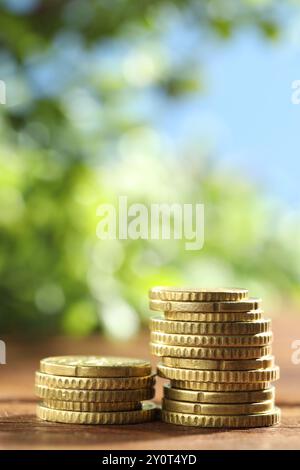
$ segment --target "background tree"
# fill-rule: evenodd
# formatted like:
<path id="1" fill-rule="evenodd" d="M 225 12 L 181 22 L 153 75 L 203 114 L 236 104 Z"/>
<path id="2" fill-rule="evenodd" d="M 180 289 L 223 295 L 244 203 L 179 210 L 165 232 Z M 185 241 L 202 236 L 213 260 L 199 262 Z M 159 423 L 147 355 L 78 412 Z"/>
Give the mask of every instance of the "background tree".
<path id="1" fill-rule="evenodd" d="M 298 220 L 289 221 L 290 231 L 282 233 L 276 208 L 271 209 L 258 190 L 247 182 L 220 175 L 213 156 L 207 155 L 200 142 L 189 143 L 179 151 L 171 146 L 161 130 L 158 117 L 166 109 L 176 110 L 177 103 L 205 90 L 204 74 L 201 64 L 201 52 L 213 42 L 229 40 L 239 28 L 251 28 L 269 40 L 277 40 L 284 25 L 281 2 L 244 0 L 240 2 L 215 0 L 195 1 L 140 1 L 32 0 L 20 1 L 5 0 L 0 5 L 0 78 L 7 83 L 8 103 L 0 108 L 0 183 L 0 267 L 1 331 L 88 334 L 98 328 L 116 336 L 129 337 L 147 317 L 146 293 L 149 286 L 159 283 L 246 284 L 255 292 L 279 302 L 278 288 L 298 303 L 299 256 L 300 248 L 291 242 L 299 224 Z M 207 205 L 205 249 L 197 254 L 185 252 L 183 242 L 161 243 L 138 241 L 100 243 L 96 237 L 96 208 L 102 202 L 114 202 L 120 194 L 129 195 L 129 200 L 150 203 L 154 200 L 203 202 Z"/>

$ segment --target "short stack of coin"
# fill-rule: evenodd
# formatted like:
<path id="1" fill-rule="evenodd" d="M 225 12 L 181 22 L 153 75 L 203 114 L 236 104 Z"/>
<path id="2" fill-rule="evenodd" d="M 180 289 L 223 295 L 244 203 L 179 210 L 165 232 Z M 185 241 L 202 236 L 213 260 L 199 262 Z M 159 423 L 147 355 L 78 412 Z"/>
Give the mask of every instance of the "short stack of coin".
<path id="1" fill-rule="evenodd" d="M 63 423 L 82 424 L 128 424 L 148 422 L 154 420 L 157 414 L 157 407 L 151 402 L 141 403 L 154 397 L 155 376 L 152 372 L 150 362 L 136 359 L 94 356 L 64 356 L 62 357 L 52 357 L 41 360 L 40 365 L 40 371 L 36 372 L 36 394 L 43 401 L 37 405 L 37 416 L 43 420 Z"/>
<path id="2" fill-rule="evenodd" d="M 279 378 L 279 368 L 275 366 L 271 348 L 272 339 L 271 320 L 263 318 L 260 299 L 249 298 L 247 289 L 184 289 L 168 287 L 154 287 L 149 293 L 151 309 L 165 314 L 151 319 L 151 353 L 160 357 L 162 362 L 158 364 L 158 375 L 171 381 L 170 385 L 165 385 L 162 407 L 162 420 L 168 423 L 182 425 L 204 427 L 257 427 L 277 424 L 280 419 L 280 410 L 275 407 L 275 391 L 271 383 Z"/>

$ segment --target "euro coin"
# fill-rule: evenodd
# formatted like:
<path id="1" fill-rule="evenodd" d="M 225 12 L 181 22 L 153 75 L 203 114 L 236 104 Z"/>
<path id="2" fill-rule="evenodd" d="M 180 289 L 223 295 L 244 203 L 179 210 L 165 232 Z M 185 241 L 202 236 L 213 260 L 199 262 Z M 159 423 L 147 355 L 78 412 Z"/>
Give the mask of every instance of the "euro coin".
<path id="1" fill-rule="evenodd" d="M 141 410 L 108 412 L 83 412 L 59 410 L 48 408 L 40 404 L 37 407 L 37 414 L 38 418 L 48 421 L 73 424 L 133 424 L 154 421 L 158 414 L 158 409 L 156 405 L 150 402 L 148 403 L 144 403 Z"/>
<path id="2" fill-rule="evenodd" d="M 202 382 L 196 382 L 180 380 L 171 380 L 171 387 L 177 389 L 197 391 L 225 392 L 259 391 L 271 387 L 270 382 L 236 383 Z"/>
<path id="3" fill-rule="evenodd" d="M 106 377 L 130 377 L 145 376 L 151 374 L 151 366 L 149 362 L 144 360 L 136 359 L 112 357 L 92 356 L 59 356 L 46 358 L 40 361 L 40 371 L 49 374 L 66 376 L 83 377 Z"/>
<path id="4" fill-rule="evenodd" d="M 173 388 L 169 385 L 164 385 L 164 397 L 171 400 L 189 402 L 225 404 L 228 403 L 236 404 L 241 403 L 252 403 L 270 400 L 275 400 L 275 388 L 271 387 L 267 389 L 247 392 L 217 392 L 185 390 Z"/>
<path id="5" fill-rule="evenodd" d="M 224 312 L 210 313 L 206 312 L 166 311 L 164 312 L 164 316 L 167 320 L 176 321 L 201 322 L 249 322 L 259 320 L 261 319 L 263 314 L 263 310 L 259 309 L 255 310 L 251 310 L 247 312 L 241 312 L 237 311 L 233 312 Z"/>
<path id="6" fill-rule="evenodd" d="M 79 390 L 69 389 L 51 388 L 39 385 L 36 385 L 35 390 L 38 397 L 44 400 L 56 400 L 79 402 L 96 402 L 109 403 L 132 402 L 137 402 L 152 399 L 154 396 L 155 392 L 154 388 L 148 388 L 132 390 Z"/>
<path id="7" fill-rule="evenodd" d="M 141 410 L 141 402 L 108 402 L 104 403 L 98 402 L 80 402 L 57 400 L 48 399 L 43 401 L 43 406 L 53 409 L 60 410 L 70 411 L 87 412 L 105 412 L 120 411 L 124 411 Z"/>
<path id="8" fill-rule="evenodd" d="M 175 412 L 191 414 L 204 415 L 245 415 L 249 414 L 260 413 L 270 411 L 274 408 L 274 400 L 269 400 L 258 403 L 227 404 L 208 404 L 198 403 L 184 402 L 171 400 L 164 398 L 162 406 L 164 410 Z"/>
<path id="9" fill-rule="evenodd" d="M 268 369 L 235 371 L 223 370 L 225 371 L 213 370 L 201 370 L 183 369 L 167 367 L 162 364 L 158 364 L 157 369 L 158 369 L 158 373 L 161 377 L 173 380 L 196 382 L 207 382 L 230 383 L 246 383 L 269 382 L 278 380 L 279 376 L 279 367 L 277 366 Z"/>
<path id="10" fill-rule="evenodd" d="M 156 300 L 150 300 L 149 305 L 151 310 L 167 312 L 171 311 L 182 312 L 200 312 L 204 313 L 225 312 L 246 312 L 254 310 L 260 309 L 261 305 L 261 299 L 249 298 L 251 299 L 235 302 L 231 301 L 221 302 L 180 302 Z"/>
<path id="11" fill-rule="evenodd" d="M 240 360 L 211 360 L 191 359 L 168 357 L 162 357 L 162 364 L 168 367 L 173 367 L 183 369 L 217 370 L 229 370 L 227 371 L 236 370 L 253 370 L 270 368 L 274 366 L 274 356 L 269 356 L 256 359 Z"/>
<path id="12" fill-rule="evenodd" d="M 272 350 L 271 346 L 253 347 L 222 347 L 218 348 L 198 347 L 175 346 L 158 343 L 150 343 L 151 353 L 154 355 L 161 357 L 165 356 L 183 358 L 208 359 L 234 360 L 255 359 L 264 356 L 268 356 L 271 354 Z"/>
<path id="13" fill-rule="evenodd" d="M 253 335 L 186 335 L 162 333 L 151 331 L 151 341 L 155 343 L 160 343 L 170 345 L 196 347 L 240 347 L 263 346 L 270 345 L 273 339 L 272 332 L 261 333 Z"/>
<path id="14" fill-rule="evenodd" d="M 150 327 L 151 331 L 173 334 L 200 335 L 247 335 L 263 333 L 270 331 L 271 324 L 271 320 L 267 319 L 251 322 L 227 322 L 223 323 L 219 322 L 193 322 L 169 321 L 160 316 L 161 317 L 155 317 L 150 319 Z"/>
<path id="15" fill-rule="evenodd" d="M 40 372 L 36 372 L 36 385 L 40 385 L 52 388 L 83 390 L 119 390 L 138 389 L 150 387 L 151 389 L 155 384 L 155 374 L 144 376 L 146 377 L 136 377 L 114 378 L 82 378 L 76 377 L 58 376 L 51 374 L 47 374 Z"/>
<path id="16" fill-rule="evenodd" d="M 179 301 L 183 302 L 188 301 L 197 302 L 230 301 L 237 301 L 248 298 L 248 290 L 241 288 L 218 288 L 214 289 L 196 288 L 191 288 L 169 287 L 157 286 L 159 287 L 153 287 L 149 292 L 149 298 L 151 299 L 167 301 Z"/>
<path id="17" fill-rule="evenodd" d="M 232 416 L 226 416 L 200 415 L 181 413 L 162 410 L 161 416 L 163 421 L 170 424 L 188 426 L 211 428 L 245 428 L 271 426 L 280 423 L 280 409 L 276 407 L 272 410 L 264 413 Z"/>

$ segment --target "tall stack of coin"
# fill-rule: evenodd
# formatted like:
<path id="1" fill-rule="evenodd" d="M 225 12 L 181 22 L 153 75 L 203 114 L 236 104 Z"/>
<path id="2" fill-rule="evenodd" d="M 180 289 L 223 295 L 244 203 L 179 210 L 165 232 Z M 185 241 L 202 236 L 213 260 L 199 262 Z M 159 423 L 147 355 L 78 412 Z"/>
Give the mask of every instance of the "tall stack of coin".
<path id="1" fill-rule="evenodd" d="M 65 356 L 63 357 L 52 357 L 41 360 L 40 365 L 40 371 L 36 372 L 36 395 L 43 400 L 37 407 L 37 416 L 43 420 L 63 423 L 86 424 L 129 424 L 147 422 L 156 418 L 157 407 L 151 402 L 141 403 L 154 397 L 155 377 L 151 370 L 151 364 L 147 361 L 137 359 L 91 356 Z"/>
<path id="2" fill-rule="evenodd" d="M 165 314 L 151 319 L 151 350 L 154 355 L 161 357 L 161 361 L 158 365 L 158 375 L 171 380 L 170 385 L 165 385 L 162 412 L 163 421 L 174 424 L 203 427 L 247 427 L 270 426 L 278 423 L 280 418 L 280 410 L 275 407 L 275 391 L 271 383 L 279 378 L 279 368 L 275 366 L 271 348 L 272 338 L 271 321 L 262 317 L 261 300 L 249 298 L 247 289 L 185 289 L 166 287 L 156 287 L 149 291 L 151 309 Z"/>

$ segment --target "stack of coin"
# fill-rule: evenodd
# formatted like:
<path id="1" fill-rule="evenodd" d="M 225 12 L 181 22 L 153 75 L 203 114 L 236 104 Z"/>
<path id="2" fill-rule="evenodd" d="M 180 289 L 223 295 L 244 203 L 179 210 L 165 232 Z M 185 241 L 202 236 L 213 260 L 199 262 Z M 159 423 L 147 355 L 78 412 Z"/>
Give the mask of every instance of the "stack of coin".
<path id="1" fill-rule="evenodd" d="M 271 383 L 279 378 L 279 368 L 275 366 L 271 348 L 272 339 L 271 320 L 263 318 L 260 299 L 249 298 L 247 289 L 185 289 L 166 287 L 155 287 L 149 293 L 151 309 L 165 314 L 151 319 L 151 349 L 153 354 L 160 357 L 162 362 L 158 364 L 158 375 L 171 380 L 171 385 L 164 385 L 164 395 L 162 407 L 162 421 L 174 424 L 203 427 L 249 427 L 268 426 L 279 423 L 280 411 L 274 404 L 274 388 Z"/>
<path id="2" fill-rule="evenodd" d="M 141 403 L 154 397 L 155 377 L 151 370 L 151 364 L 147 361 L 137 359 L 91 356 L 65 356 L 63 357 L 52 357 L 41 360 L 40 365 L 40 371 L 36 372 L 36 394 L 43 401 L 37 405 L 37 416 L 43 420 L 63 423 L 86 424 L 129 424 L 147 422 L 154 420 L 157 413 L 157 407 L 151 402 Z"/>

